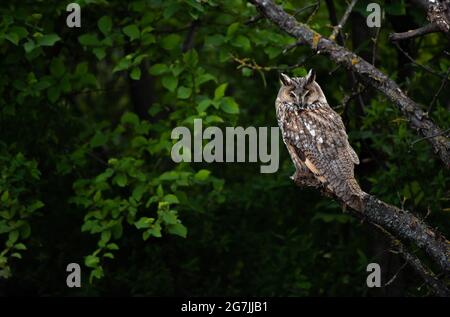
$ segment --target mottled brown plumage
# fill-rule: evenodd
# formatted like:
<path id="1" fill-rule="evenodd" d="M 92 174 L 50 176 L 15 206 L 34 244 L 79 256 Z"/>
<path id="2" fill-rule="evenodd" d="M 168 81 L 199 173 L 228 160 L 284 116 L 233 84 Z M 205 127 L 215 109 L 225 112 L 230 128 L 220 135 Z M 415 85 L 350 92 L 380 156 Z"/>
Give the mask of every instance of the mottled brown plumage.
<path id="1" fill-rule="evenodd" d="M 337 196 L 347 205 L 359 211 L 363 210 L 362 198 L 365 193 L 360 188 L 354 176 L 354 165 L 359 163 L 358 156 L 350 145 L 341 117 L 330 107 L 320 87 L 315 81 L 315 73 L 311 70 L 307 76 L 289 78 L 286 74 L 281 74 L 282 85 L 279 91 L 276 101 L 276 110 L 278 123 L 283 135 L 283 140 L 296 167 L 296 174 L 293 179 L 301 178 L 303 184 L 318 187 L 323 187 Z"/>

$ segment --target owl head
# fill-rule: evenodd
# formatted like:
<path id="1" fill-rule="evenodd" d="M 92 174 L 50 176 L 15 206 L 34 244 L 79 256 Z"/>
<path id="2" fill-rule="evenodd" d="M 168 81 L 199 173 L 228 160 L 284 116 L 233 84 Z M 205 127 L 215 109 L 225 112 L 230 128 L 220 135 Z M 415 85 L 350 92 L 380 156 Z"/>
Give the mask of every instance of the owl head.
<path id="1" fill-rule="evenodd" d="M 316 102 L 325 102 L 326 104 L 326 99 L 320 87 L 315 80 L 316 76 L 315 71 L 311 69 L 306 76 L 302 77 L 290 77 L 282 72 L 280 75 L 281 87 L 278 96 L 281 101 L 292 103 L 304 106 L 310 105 Z"/>

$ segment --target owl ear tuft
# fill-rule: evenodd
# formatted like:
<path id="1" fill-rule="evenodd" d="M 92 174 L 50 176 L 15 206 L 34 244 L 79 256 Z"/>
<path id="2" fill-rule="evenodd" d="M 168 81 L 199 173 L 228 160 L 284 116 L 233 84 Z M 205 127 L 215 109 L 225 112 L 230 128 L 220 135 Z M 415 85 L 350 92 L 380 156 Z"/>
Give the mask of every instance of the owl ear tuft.
<path id="1" fill-rule="evenodd" d="M 314 82 L 316 77 L 316 74 L 314 70 L 312 69 L 311 68 L 306 76 L 306 84 L 308 85 Z"/>
<path id="2" fill-rule="evenodd" d="M 292 84 L 292 79 L 290 77 L 283 73 L 281 73 L 280 76 L 280 81 L 281 81 L 283 85 L 287 86 L 291 86 Z"/>

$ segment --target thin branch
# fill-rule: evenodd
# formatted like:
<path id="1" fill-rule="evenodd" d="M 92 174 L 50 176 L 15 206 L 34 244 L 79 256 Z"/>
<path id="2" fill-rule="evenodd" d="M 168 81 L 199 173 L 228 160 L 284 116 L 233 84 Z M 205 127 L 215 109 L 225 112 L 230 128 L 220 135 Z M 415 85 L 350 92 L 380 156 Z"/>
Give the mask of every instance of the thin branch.
<path id="1" fill-rule="evenodd" d="M 410 127 L 416 130 L 425 137 L 427 137 L 441 133 L 441 129 L 422 111 L 420 106 L 406 95 L 395 82 L 361 57 L 312 30 L 306 25 L 300 23 L 287 13 L 280 7 L 276 5 L 270 0 L 247 0 L 256 6 L 260 12 L 284 31 L 299 41 L 306 42 L 315 51 L 319 51 L 324 55 L 328 55 L 330 59 L 354 72 L 367 84 L 378 90 L 385 95 L 398 107 L 409 122 Z M 447 168 L 450 168 L 450 141 L 445 137 L 442 136 L 438 137 L 433 137 L 428 139 L 434 150 Z"/>
<path id="2" fill-rule="evenodd" d="M 258 15 L 251 18 L 245 22 L 243 23 L 248 26 L 253 24 L 259 21 L 265 17 L 261 14 L 258 14 Z"/>
<path id="3" fill-rule="evenodd" d="M 389 232 L 382 227 L 378 225 L 374 224 L 374 226 L 384 233 L 390 240 L 392 244 L 396 250 L 394 253 L 400 254 L 406 261 L 401 267 L 393 276 L 384 286 L 388 286 L 396 279 L 398 275 L 404 268 L 408 264 L 413 268 L 415 272 L 421 276 L 424 281 L 437 295 L 442 297 L 446 297 L 450 296 L 450 293 L 445 283 L 438 279 L 434 273 L 428 268 L 420 262 L 420 261 L 414 254 L 407 250 L 403 243 L 397 239 Z"/>
<path id="4" fill-rule="evenodd" d="M 381 32 L 381 26 L 377 28 L 376 33 L 374 38 L 372 38 L 373 43 L 372 54 L 372 65 L 375 66 L 376 58 L 377 53 L 378 45 L 379 36 Z"/>
<path id="5" fill-rule="evenodd" d="M 413 147 L 415 144 L 424 140 L 429 140 L 427 139 L 438 137 L 442 135 L 446 135 L 450 130 L 450 127 L 449 129 L 442 131 L 437 134 L 421 138 L 414 141 L 410 144 L 410 147 Z"/>
<path id="6" fill-rule="evenodd" d="M 293 14 L 294 18 L 295 17 L 298 15 L 311 8 L 315 8 L 314 9 L 311 14 L 312 14 L 316 11 L 318 6 L 320 5 L 320 1 L 317 1 L 317 2 L 306 6 L 296 10 Z"/>
<path id="7" fill-rule="evenodd" d="M 436 102 L 441 92 L 446 85 L 448 80 L 448 76 L 450 75 L 450 67 L 449 67 L 446 73 L 445 78 L 443 78 L 440 86 L 438 90 L 435 95 L 434 95 L 432 100 L 430 104 L 427 112 L 430 113 L 431 113 L 433 107 L 435 102 Z"/>
<path id="8" fill-rule="evenodd" d="M 432 23 L 428 24 L 415 30 L 410 30 L 406 32 L 396 33 L 391 33 L 389 36 L 389 40 L 394 42 L 397 41 L 415 38 L 421 36 L 431 33 L 441 32 L 439 28 L 436 24 Z"/>
<path id="9" fill-rule="evenodd" d="M 336 25 L 333 29 L 333 31 L 329 39 L 334 41 L 336 38 L 336 37 L 347 21 L 349 16 L 358 0 L 352 0 L 352 1 L 347 8 L 345 12 L 338 25 Z"/>
<path id="10" fill-rule="evenodd" d="M 332 25 L 338 25 L 339 23 L 337 19 L 336 11 L 333 0 L 325 0 L 329 16 L 330 21 Z M 339 29 L 338 37 L 337 35 L 336 41 L 339 45 L 344 46 L 344 41 L 345 39 L 341 29 L 340 31 Z"/>

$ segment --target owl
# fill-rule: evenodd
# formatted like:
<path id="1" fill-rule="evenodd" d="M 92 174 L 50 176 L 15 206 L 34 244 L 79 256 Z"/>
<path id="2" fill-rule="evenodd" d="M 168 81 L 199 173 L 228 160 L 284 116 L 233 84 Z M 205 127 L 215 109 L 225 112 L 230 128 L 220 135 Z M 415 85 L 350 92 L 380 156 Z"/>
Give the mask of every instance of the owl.
<path id="1" fill-rule="evenodd" d="M 345 128 L 341 118 L 329 105 L 323 92 L 319 85 L 315 80 L 315 72 L 311 69 L 305 77 L 290 77 L 284 74 L 280 75 L 281 85 L 275 104 L 278 123 L 281 130 L 283 139 L 296 169 L 293 179 L 299 181 L 303 185 L 323 188 L 325 192 L 334 194 L 346 205 L 358 211 L 363 211 L 363 198 L 365 194 L 361 189 L 354 176 L 354 165 L 360 163 L 357 155 L 349 143 Z"/>

